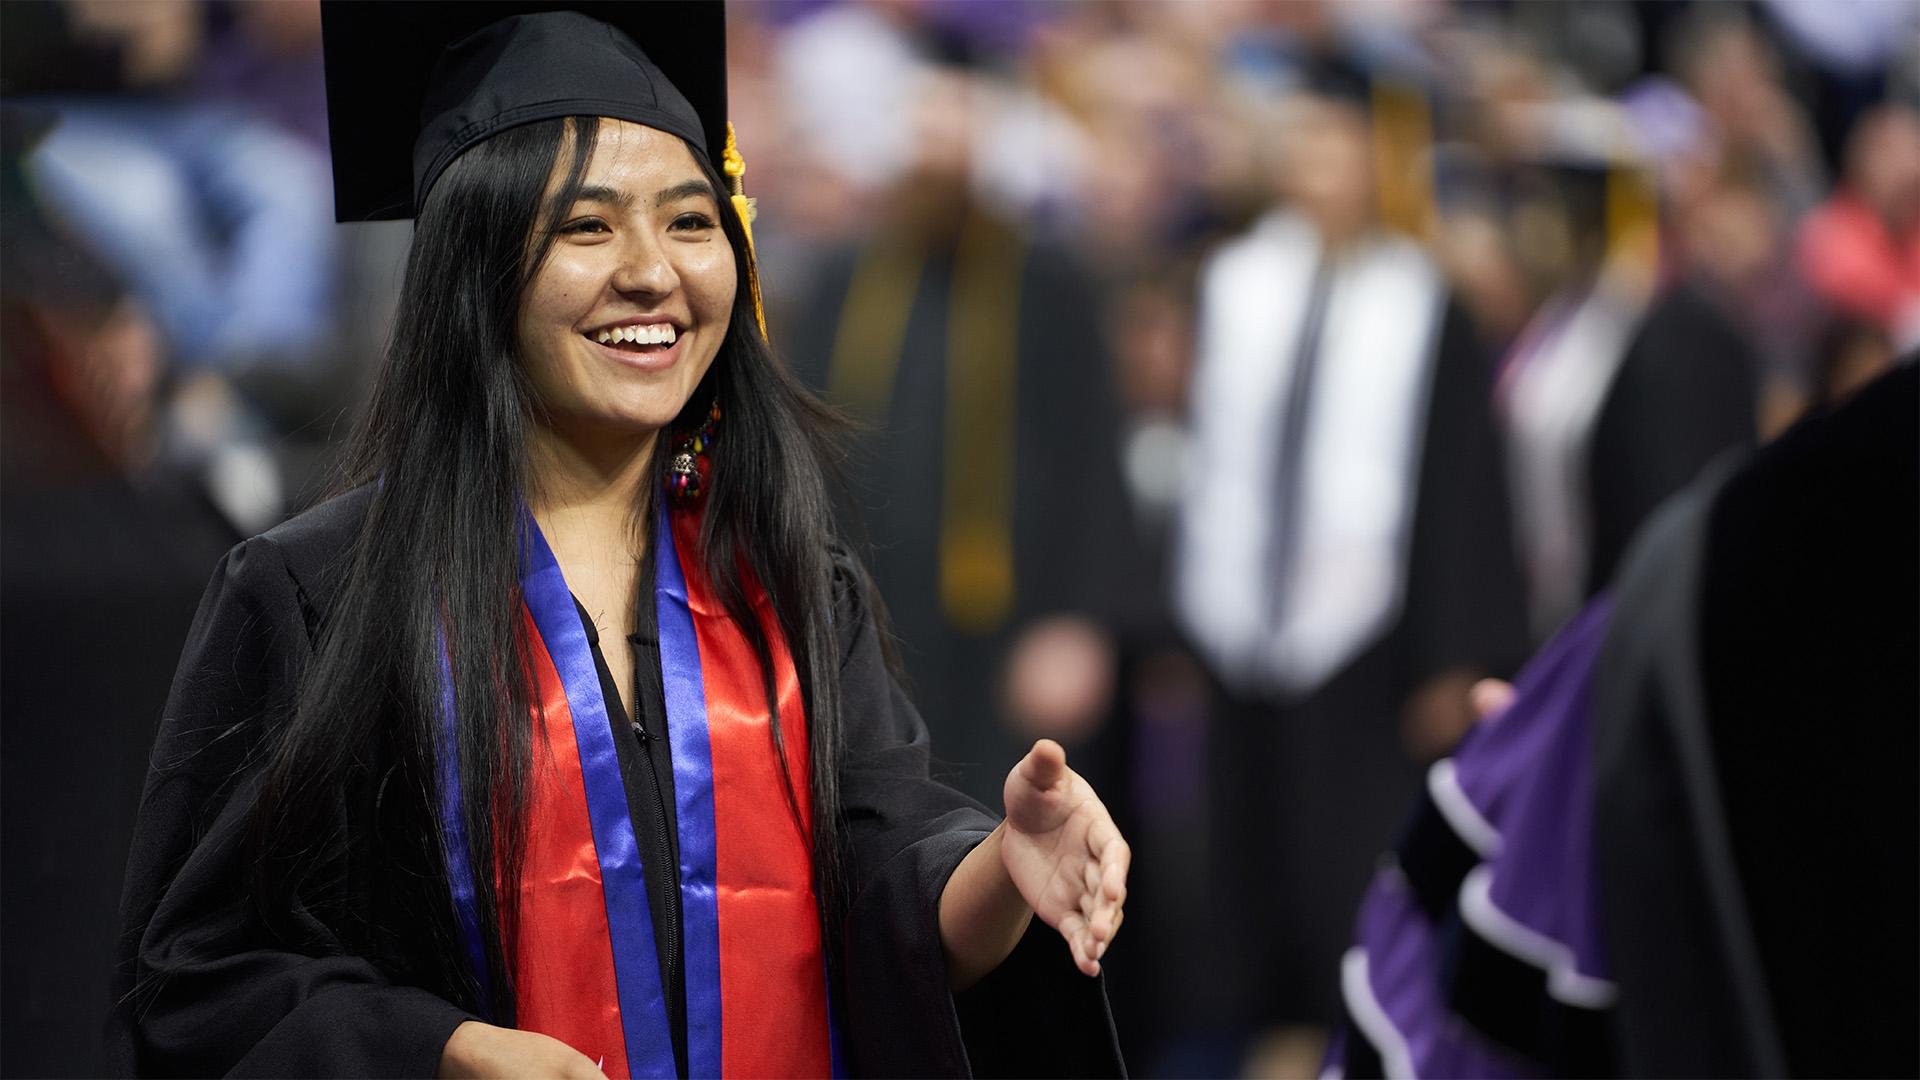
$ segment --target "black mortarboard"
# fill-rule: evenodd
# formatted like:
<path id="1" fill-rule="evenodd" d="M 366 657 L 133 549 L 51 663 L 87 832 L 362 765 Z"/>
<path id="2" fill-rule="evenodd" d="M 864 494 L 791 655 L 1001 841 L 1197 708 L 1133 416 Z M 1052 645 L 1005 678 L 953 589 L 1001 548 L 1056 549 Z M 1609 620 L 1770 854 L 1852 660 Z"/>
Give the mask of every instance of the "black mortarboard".
<path id="1" fill-rule="evenodd" d="M 457 154 L 509 127 L 562 116 L 591 115 L 628 120 L 679 135 L 716 167 L 722 163 L 727 140 L 724 4 L 719 0 L 658 0 L 652 3 L 451 3 L 447 2 L 328 2 L 321 7 L 337 220 L 354 221 L 412 217 L 427 189 Z"/>
<path id="2" fill-rule="evenodd" d="M 1372 107 L 1373 74 L 1354 58 L 1337 52 L 1317 50 L 1307 57 L 1298 70 L 1297 91 L 1314 97 L 1329 99 L 1367 111 Z"/>

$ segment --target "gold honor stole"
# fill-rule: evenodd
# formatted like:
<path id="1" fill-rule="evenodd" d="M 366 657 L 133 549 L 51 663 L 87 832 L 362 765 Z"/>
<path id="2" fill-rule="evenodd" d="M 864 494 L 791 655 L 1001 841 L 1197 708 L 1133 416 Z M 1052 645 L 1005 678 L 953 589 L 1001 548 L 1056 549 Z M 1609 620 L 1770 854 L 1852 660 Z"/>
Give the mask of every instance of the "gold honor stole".
<path id="1" fill-rule="evenodd" d="M 700 571 L 698 512 L 662 509 L 655 533 L 656 605 L 678 828 L 688 1070 L 691 1076 L 844 1076 L 811 873 L 808 733 L 796 669 L 765 590 L 751 584 L 752 606 L 771 647 L 779 714 L 799 820 L 788 802 L 755 654 Z M 645 877 L 597 668 L 569 588 L 531 513 L 521 512 L 522 592 L 536 690 L 534 756 L 518 924 L 505 937 L 518 1027 L 551 1035 L 598 1061 L 608 1077 L 677 1075 Z M 468 957 L 486 999 L 489 977 L 474 907 L 473 852 L 467 847 L 455 755 L 451 678 L 443 665 L 442 813 L 456 913 Z"/>

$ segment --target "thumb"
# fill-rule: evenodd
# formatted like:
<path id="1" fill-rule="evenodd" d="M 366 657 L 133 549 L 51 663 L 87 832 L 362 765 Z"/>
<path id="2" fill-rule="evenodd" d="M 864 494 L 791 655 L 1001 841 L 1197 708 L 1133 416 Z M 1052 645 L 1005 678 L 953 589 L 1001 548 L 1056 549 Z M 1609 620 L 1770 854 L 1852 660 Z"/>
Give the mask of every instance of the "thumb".
<path id="1" fill-rule="evenodd" d="M 1050 739 L 1042 739 L 1037 741 L 1019 765 L 1018 770 L 1023 780 L 1037 790 L 1045 790 L 1059 783 L 1067 773 L 1065 750 L 1060 744 Z"/>

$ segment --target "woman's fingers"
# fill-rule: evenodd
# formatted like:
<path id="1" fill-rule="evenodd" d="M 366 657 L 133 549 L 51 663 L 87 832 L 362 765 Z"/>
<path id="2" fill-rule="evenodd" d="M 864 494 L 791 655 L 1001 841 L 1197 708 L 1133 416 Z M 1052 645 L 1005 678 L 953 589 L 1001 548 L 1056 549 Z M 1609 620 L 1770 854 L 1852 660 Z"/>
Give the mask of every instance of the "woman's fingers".
<path id="1" fill-rule="evenodd" d="M 1117 837 L 1102 853 L 1100 860 L 1101 881 L 1103 890 L 1108 897 L 1116 901 L 1124 901 L 1126 893 L 1126 882 L 1130 867 L 1131 852 L 1129 846 Z"/>
<path id="2" fill-rule="evenodd" d="M 1090 977 L 1100 974 L 1102 959 L 1122 921 L 1131 851 L 1115 824 L 1093 791 L 1067 767 L 1065 751 L 1055 742 L 1038 740 L 1009 777 L 1007 792 L 1010 828 L 1039 849 L 1029 853 L 1046 865 L 1046 883 L 1034 897 L 1034 909 L 1063 936 L 1079 970 Z M 1034 813 L 1048 801 L 1057 807 L 1058 817 Z M 1041 801 L 1030 798 L 1044 792 L 1051 798 Z"/>
<path id="3" fill-rule="evenodd" d="M 1019 766 L 1022 777 L 1037 790 L 1046 790 L 1058 783 L 1067 773 L 1065 750 L 1059 744 L 1050 739 L 1041 739 L 1036 742 Z"/>
<path id="4" fill-rule="evenodd" d="M 1082 972 L 1090 977 L 1095 976 L 1099 973 L 1099 965 L 1093 943 L 1089 937 L 1083 933 L 1073 946 L 1072 951 L 1077 965 Z"/>
<path id="5" fill-rule="evenodd" d="M 1113 914 L 1112 921 L 1107 934 L 1096 946 L 1094 958 L 1100 961 L 1116 936 L 1121 923 L 1124 919 L 1124 909 L 1116 909 Z"/>
<path id="6" fill-rule="evenodd" d="M 1058 929 L 1068 944 L 1076 966 L 1084 973 L 1090 975 L 1097 974 L 1098 968 L 1094 953 L 1094 949 L 1086 921 L 1078 915 L 1069 915 L 1061 921 Z"/>
<path id="7" fill-rule="evenodd" d="M 1086 916 L 1091 960 L 1099 961 L 1118 930 L 1127 893 L 1126 882 L 1131 856 L 1130 849 L 1109 817 L 1103 813 L 1089 829 L 1088 840 L 1089 858 L 1083 868 L 1083 912 Z"/>
<path id="8" fill-rule="evenodd" d="M 1089 827 L 1087 839 L 1089 854 L 1099 865 L 1103 879 L 1112 884 L 1123 884 L 1130 865 L 1131 852 L 1129 847 L 1110 817 L 1102 813 L 1099 819 Z M 1117 873 L 1117 878 L 1108 877 Z"/>

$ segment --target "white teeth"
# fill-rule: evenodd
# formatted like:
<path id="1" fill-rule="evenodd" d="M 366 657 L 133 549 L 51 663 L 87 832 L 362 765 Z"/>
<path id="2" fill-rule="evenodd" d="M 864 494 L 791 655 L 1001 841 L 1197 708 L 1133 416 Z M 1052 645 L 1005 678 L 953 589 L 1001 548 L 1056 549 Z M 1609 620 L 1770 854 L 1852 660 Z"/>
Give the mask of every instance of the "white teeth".
<path id="1" fill-rule="evenodd" d="M 648 345 L 672 345 L 677 339 L 677 331 L 670 323 L 638 324 L 600 330 L 593 337 L 600 344 L 621 343 L 630 343 Z"/>

